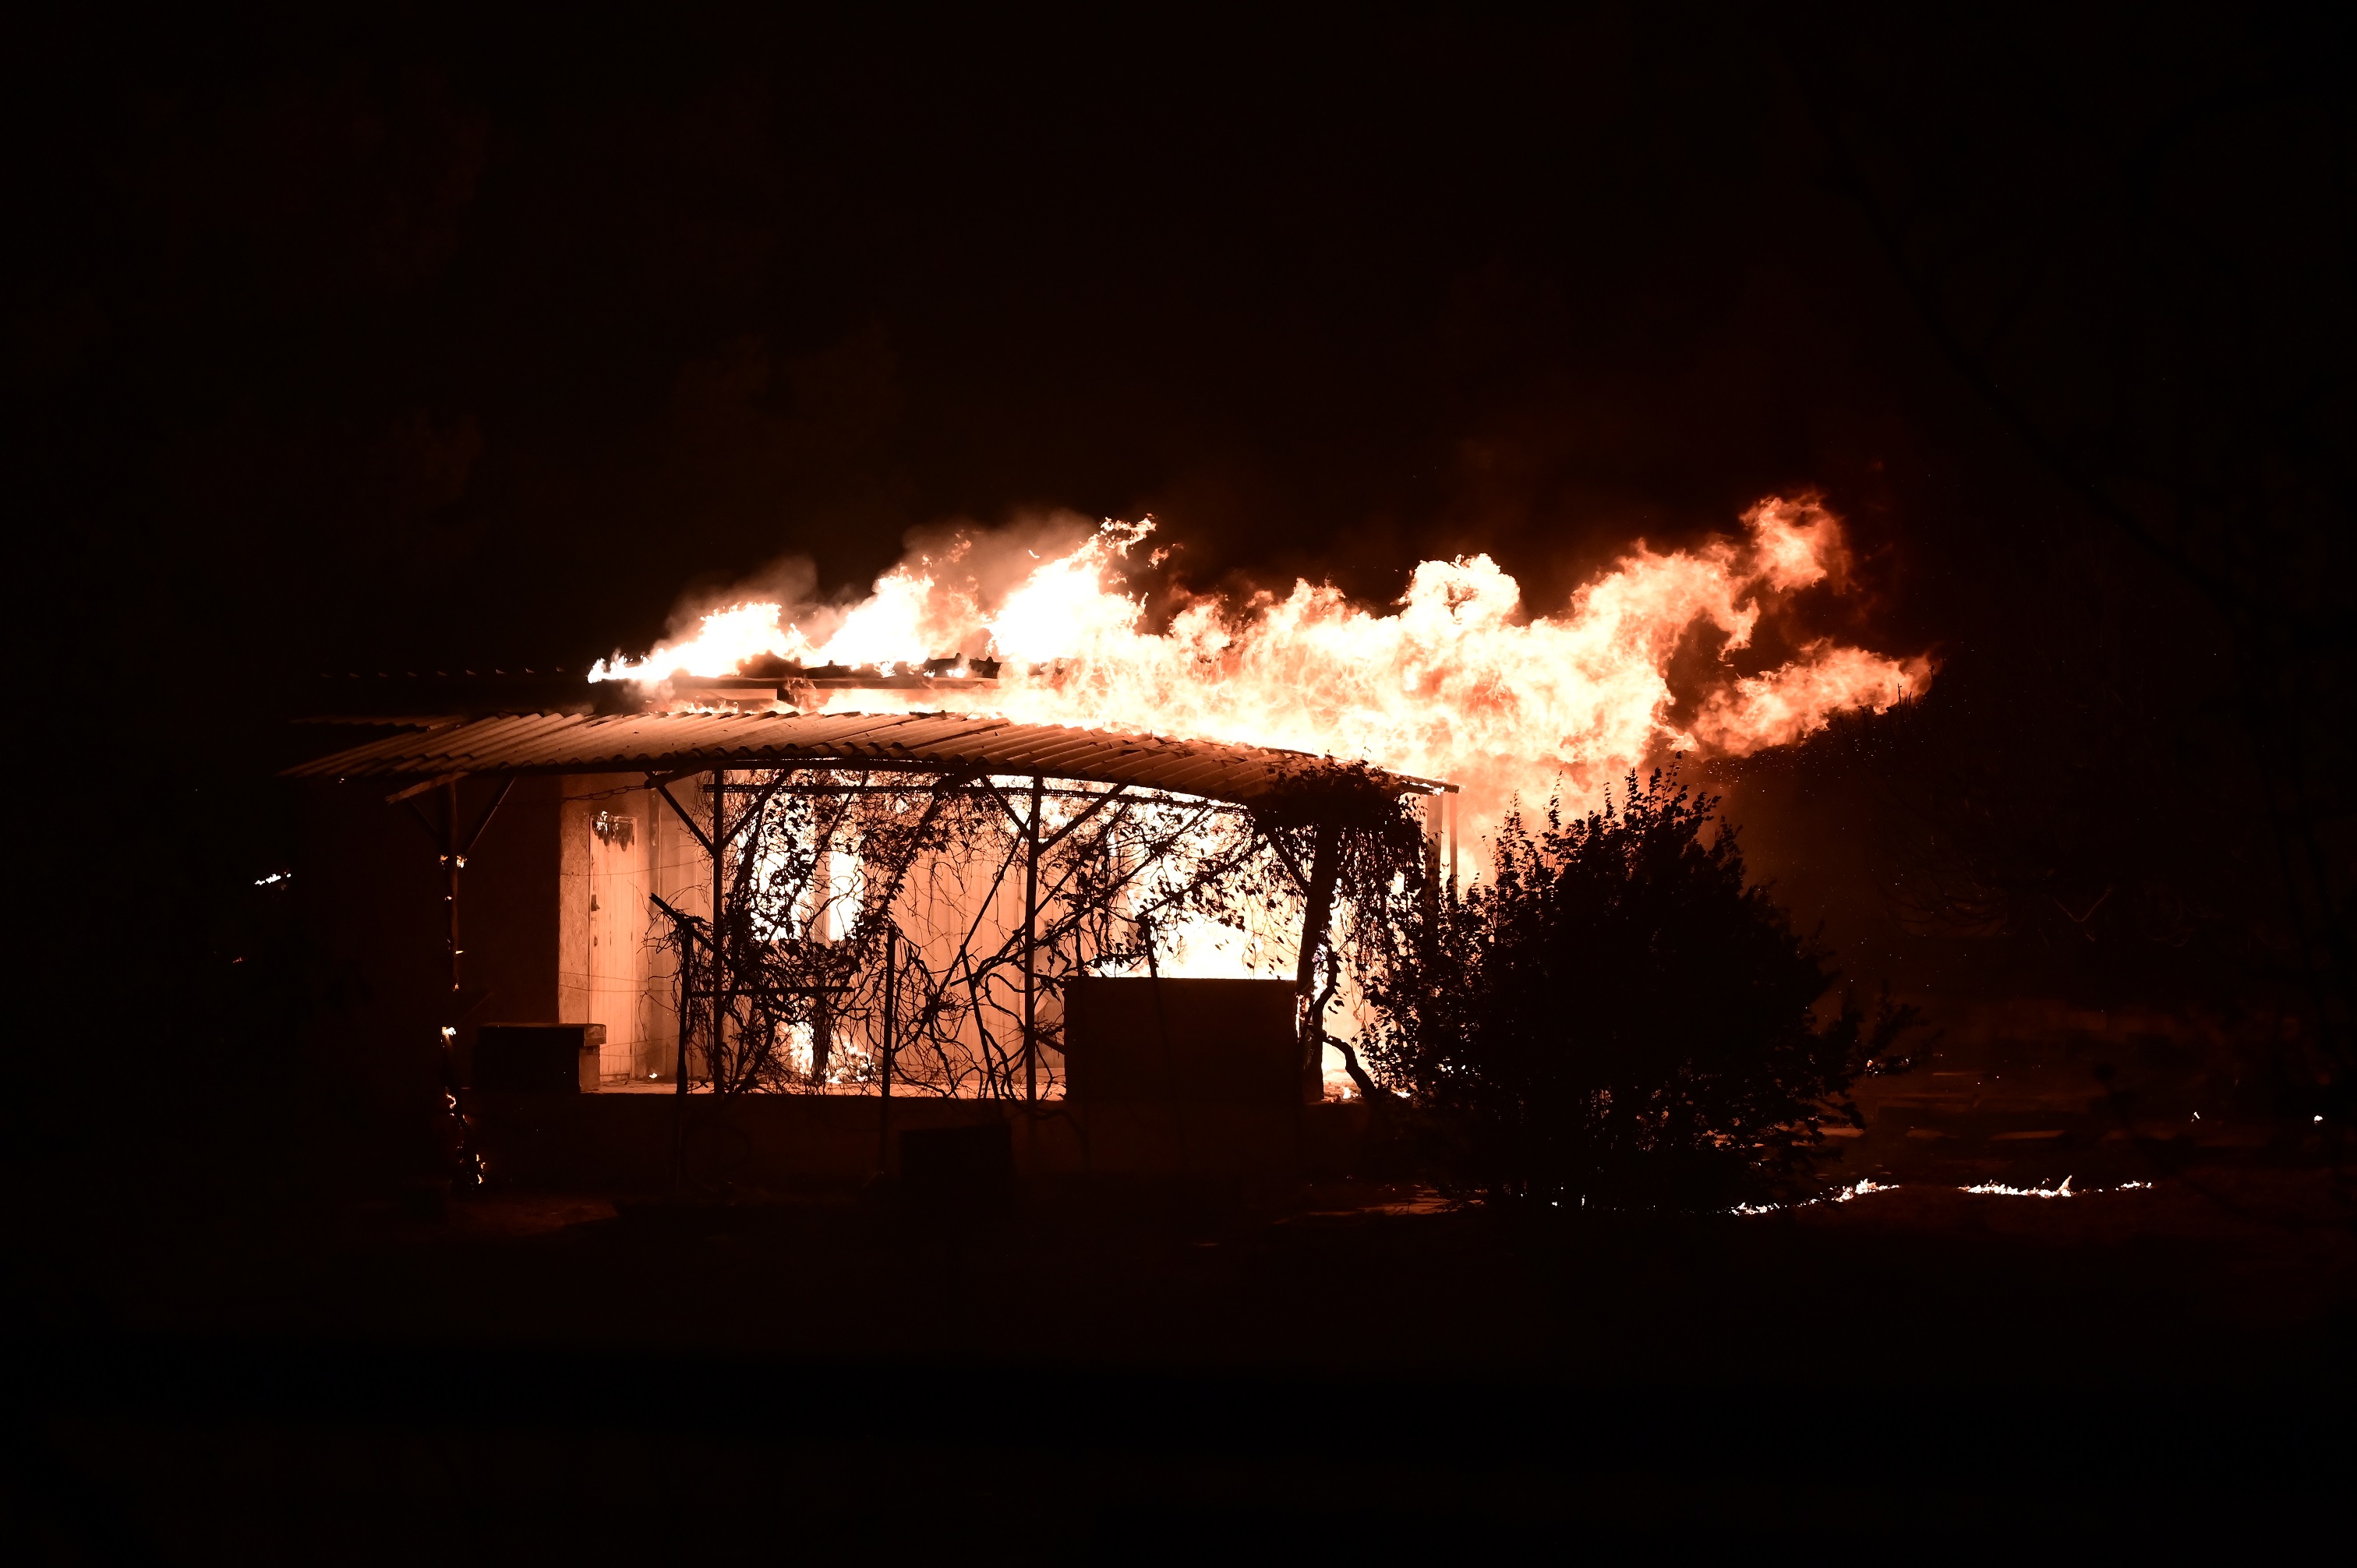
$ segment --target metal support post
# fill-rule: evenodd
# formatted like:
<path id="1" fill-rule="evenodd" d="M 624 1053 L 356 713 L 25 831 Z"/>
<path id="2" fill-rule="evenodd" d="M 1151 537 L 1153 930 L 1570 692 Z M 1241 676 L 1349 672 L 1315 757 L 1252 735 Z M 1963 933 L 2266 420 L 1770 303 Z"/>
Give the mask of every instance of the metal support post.
<path id="1" fill-rule="evenodd" d="M 1458 791 L 1451 789 L 1443 794 L 1448 844 L 1448 886 L 1452 897 L 1457 894 L 1458 886 L 1459 804 Z"/>
<path id="2" fill-rule="evenodd" d="M 726 816 L 726 772 L 716 768 L 712 777 L 712 802 L 713 822 L 711 837 L 712 891 L 711 910 L 711 1032 L 707 1047 L 707 1078 L 716 1095 L 718 1091 L 724 1023 L 727 1007 L 726 982 L 728 968 L 725 961 L 725 860 L 727 837 Z"/>
<path id="3" fill-rule="evenodd" d="M 446 845 L 443 859 L 447 875 L 447 944 L 450 965 L 450 991 L 454 1003 L 462 987 L 462 957 L 459 903 L 460 874 L 463 866 L 457 781 L 454 779 L 446 784 Z"/>
<path id="4" fill-rule="evenodd" d="M 696 952 L 690 928 L 690 935 L 683 944 L 682 987 L 682 1003 L 677 1021 L 677 1036 L 675 1058 L 675 1096 L 687 1093 L 689 1040 L 692 1030 L 692 1014 L 696 989 Z"/>
<path id="5" fill-rule="evenodd" d="M 832 841 L 834 822 L 815 835 L 811 886 L 812 908 L 807 927 L 809 940 L 818 946 L 831 945 L 834 937 Z M 832 993 L 823 987 L 812 996 L 811 1079 L 813 1086 L 823 1092 L 831 1065 L 833 1039 Z"/>
<path id="6" fill-rule="evenodd" d="M 1297 1010 L 1301 1033 L 1301 1090 L 1304 1102 L 1314 1102 L 1323 1099 L 1323 1026 L 1316 1006 L 1317 957 L 1328 940 L 1339 869 L 1340 829 L 1333 822 L 1321 822 L 1318 826 L 1298 952 L 1297 974 Z"/>
<path id="7" fill-rule="evenodd" d="M 895 1047 L 899 933 L 896 925 L 888 921 L 886 933 L 884 1008 L 879 1070 L 880 1092 L 877 1172 L 880 1178 L 888 1172 L 889 1120 Z"/>
<path id="8" fill-rule="evenodd" d="M 1040 847 L 1039 831 L 1044 779 L 1036 774 L 1032 780 L 1029 818 L 1026 825 L 1027 854 L 1023 958 L 1023 1042 L 1027 1113 L 1036 1113 L 1038 1036 L 1036 1013 L 1037 986 L 1036 967 L 1038 882 Z"/>

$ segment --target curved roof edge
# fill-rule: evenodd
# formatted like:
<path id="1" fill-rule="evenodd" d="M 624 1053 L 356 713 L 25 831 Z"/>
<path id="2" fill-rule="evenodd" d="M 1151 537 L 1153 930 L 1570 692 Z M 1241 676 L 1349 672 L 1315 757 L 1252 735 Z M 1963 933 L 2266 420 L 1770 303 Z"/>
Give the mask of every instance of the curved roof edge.
<path id="1" fill-rule="evenodd" d="M 766 768 L 892 768 L 1027 775 L 1159 789 L 1249 806 L 1275 795 L 1371 784 L 1393 795 L 1454 790 L 1453 785 L 1277 748 L 1135 735 L 956 714 L 675 714 L 610 715 L 535 713 L 451 721 L 430 729 L 380 738 L 285 770 L 289 777 L 412 779 L 479 773 L 662 772 Z"/>

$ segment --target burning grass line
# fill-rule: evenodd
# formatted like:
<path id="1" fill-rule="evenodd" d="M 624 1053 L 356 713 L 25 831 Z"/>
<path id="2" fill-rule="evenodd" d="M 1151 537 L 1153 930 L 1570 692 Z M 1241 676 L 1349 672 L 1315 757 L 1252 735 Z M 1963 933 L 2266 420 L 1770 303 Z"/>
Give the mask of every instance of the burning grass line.
<path id="1" fill-rule="evenodd" d="M 1952 1190 L 1964 1195 L 2051 1199 L 2151 1189 L 2155 1184 L 2148 1181 L 2129 1181 L 2109 1187 L 2072 1188 L 2072 1176 L 2067 1176 L 2054 1187 L 2019 1187 L 1993 1182 L 1947 1188 L 1933 1187 L 1930 1190 Z M 1736 1205 L 1725 1212 L 1741 1216 L 1757 1216 L 1827 1204 L 1841 1204 L 1872 1194 L 1898 1191 L 1909 1184 L 1878 1182 L 1863 1177 L 1857 1183 L 1836 1188 L 1831 1193 L 1794 1204 Z M 1915 1184 L 1919 1191 L 1930 1184 Z"/>

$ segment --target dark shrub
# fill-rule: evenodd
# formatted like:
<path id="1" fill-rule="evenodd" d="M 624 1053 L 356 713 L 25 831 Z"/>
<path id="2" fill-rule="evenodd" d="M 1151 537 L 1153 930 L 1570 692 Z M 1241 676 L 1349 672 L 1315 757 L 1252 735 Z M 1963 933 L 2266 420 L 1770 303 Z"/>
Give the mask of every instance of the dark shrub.
<path id="1" fill-rule="evenodd" d="M 1372 1053 L 1382 1075 L 1429 1115 L 1456 1182 L 1497 1196 L 1615 1208 L 1707 1208 L 1791 1197 L 1810 1187 L 1827 1120 L 1857 1120 L 1846 1090 L 1913 1022 L 1910 1012 L 1884 1005 L 1870 1018 L 1846 1000 L 1829 1016 L 1819 1008 L 1838 977 L 1761 887 L 1749 886 L 1734 828 L 1713 818 L 1717 804 L 1657 772 L 1589 815 L 1565 822 L 1555 803 L 1535 832 L 1516 814 L 1499 834 L 1493 880 L 1425 908 L 1390 978 L 1375 985 Z"/>

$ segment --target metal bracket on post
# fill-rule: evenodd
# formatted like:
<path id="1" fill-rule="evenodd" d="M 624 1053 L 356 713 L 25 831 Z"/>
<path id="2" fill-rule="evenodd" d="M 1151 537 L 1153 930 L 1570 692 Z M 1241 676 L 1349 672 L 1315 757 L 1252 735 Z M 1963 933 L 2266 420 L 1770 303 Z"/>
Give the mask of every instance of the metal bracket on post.
<path id="1" fill-rule="evenodd" d="M 700 846 L 711 854 L 715 841 L 670 792 L 669 785 L 685 775 L 671 775 L 659 778 L 651 774 L 646 780 L 646 787 L 659 796 L 673 811 Z"/>
<path id="2" fill-rule="evenodd" d="M 495 815 L 510 794 L 516 781 L 516 776 L 511 774 L 504 778 L 498 791 L 485 808 L 466 837 L 459 852 L 462 861 L 472 854 L 476 846 Z"/>
<path id="3" fill-rule="evenodd" d="M 986 774 L 975 774 L 974 782 L 999 804 L 1018 834 L 1028 832 L 1025 819 Z"/>
<path id="4" fill-rule="evenodd" d="M 1312 886 L 1309 875 L 1306 874 L 1291 851 L 1274 832 L 1268 832 L 1264 828 L 1262 838 L 1270 847 L 1298 889 L 1307 897 Z"/>
<path id="5" fill-rule="evenodd" d="M 1127 785 L 1118 785 L 1096 797 L 1087 807 L 1040 843 L 1039 848 L 1042 854 L 1051 851 L 1065 838 L 1088 822 L 1107 806 L 1125 795 Z"/>

